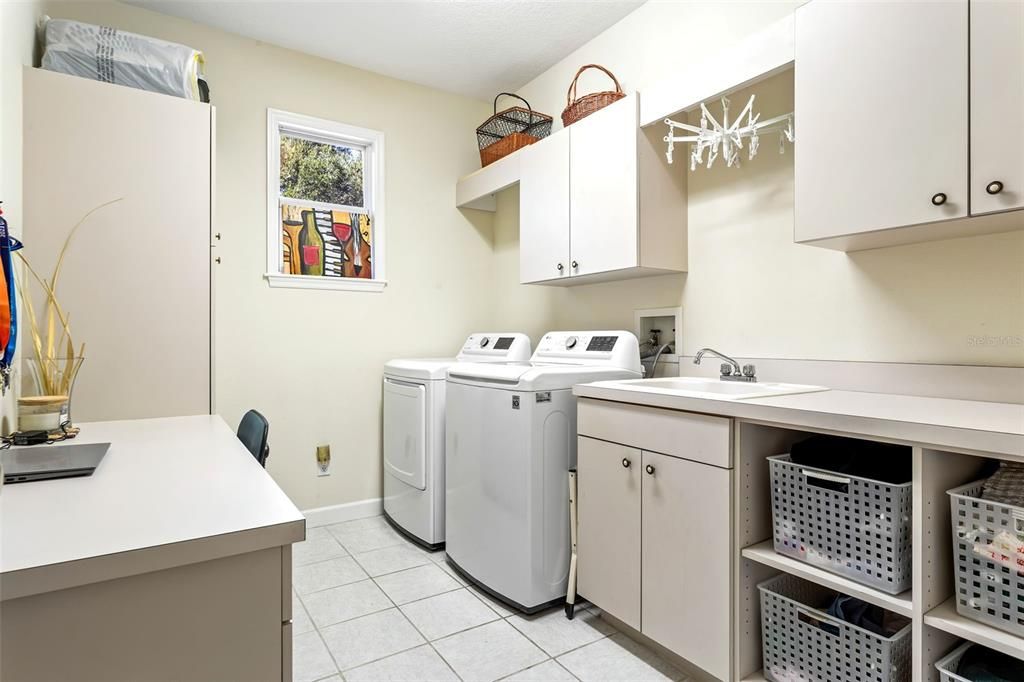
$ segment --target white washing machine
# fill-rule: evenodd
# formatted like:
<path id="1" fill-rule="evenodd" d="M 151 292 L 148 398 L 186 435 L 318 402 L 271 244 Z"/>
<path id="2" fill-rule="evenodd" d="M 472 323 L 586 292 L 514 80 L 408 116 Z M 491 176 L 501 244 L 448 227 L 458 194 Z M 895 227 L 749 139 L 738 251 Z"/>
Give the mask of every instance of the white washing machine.
<path id="1" fill-rule="evenodd" d="M 446 372 L 448 367 L 458 362 L 503 363 L 528 361 L 531 353 L 531 341 L 526 335 L 517 333 L 479 333 L 468 337 L 457 357 L 430 359 L 399 359 L 388 362 L 384 367 L 383 395 L 384 514 L 392 525 L 419 544 L 432 549 L 443 547 L 445 539 L 444 494 Z"/>
<path id="2" fill-rule="evenodd" d="M 637 338 L 629 332 L 551 332 L 544 336 L 528 365 L 455 364 L 448 369 L 446 435 L 446 557 L 461 574 L 497 598 L 529 614 L 565 598 L 570 554 L 568 471 L 576 465 L 576 400 L 572 393 L 573 385 L 602 380 L 642 378 Z"/>

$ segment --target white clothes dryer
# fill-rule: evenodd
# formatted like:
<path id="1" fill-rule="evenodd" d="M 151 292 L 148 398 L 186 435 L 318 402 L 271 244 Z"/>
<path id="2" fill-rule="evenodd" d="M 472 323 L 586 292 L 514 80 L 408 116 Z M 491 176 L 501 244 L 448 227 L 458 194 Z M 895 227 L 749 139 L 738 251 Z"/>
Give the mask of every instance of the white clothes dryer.
<path id="1" fill-rule="evenodd" d="M 445 538 L 444 472 L 446 384 L 446 369 L 458 362 L 496 363 L 523 362 L 530 358 L 531 342 L 526 335 L 518 333 L 480 333 L 469 336 L 456 358 L 396 359 L 385 364 L 383 382 L 383 418 L 384 514 L 392 526 L 417 543 L 430 549 L 438 549 L 444 546 Z"/>

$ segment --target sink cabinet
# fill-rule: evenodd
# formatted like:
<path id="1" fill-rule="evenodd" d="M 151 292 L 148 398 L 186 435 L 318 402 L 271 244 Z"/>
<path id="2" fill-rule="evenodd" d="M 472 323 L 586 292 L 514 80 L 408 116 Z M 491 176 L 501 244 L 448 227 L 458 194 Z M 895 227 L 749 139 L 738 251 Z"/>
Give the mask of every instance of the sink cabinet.
<path id="1" fill-rule="evenodd" d="M 732 518 L 731 419 L 580 399 L 578 459 L 579 485 L 578 592 L 606 612 L 719 679 L 731 679 L 731 630 Z"/>

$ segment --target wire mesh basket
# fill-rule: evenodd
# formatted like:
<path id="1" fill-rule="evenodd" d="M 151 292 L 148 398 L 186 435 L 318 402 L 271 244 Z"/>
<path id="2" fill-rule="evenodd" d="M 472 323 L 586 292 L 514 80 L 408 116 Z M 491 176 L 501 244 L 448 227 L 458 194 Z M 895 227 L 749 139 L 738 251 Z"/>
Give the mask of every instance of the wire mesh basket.
<path id="1" fill-rule="evenodd" d="M 1024 638 L 1024 507 L 990 501 L 981 498 L 986 482 L 978 481 L 948 491 L 951 503 L 952 535 L 957 612 L 965 617 L 985 623 Z"/>
<path id="2" fill-rule="evenodd" d="M 517 150 L 536 142 L 550 135 L 553 117 L 534 111 L 524 98 L 514 94 L 502 92 L 495 97 L 493 108 L 494 114 L 477 128 L 477 139 L 483 168 Z M 527 108 L 517 106 L 497 112 L 497 100 L 503 96 L 513 97 L 522 101 Z"/>
<path id="3" fill-rule="evenodd" d="M 912 625 L 909 620 L 892 636 L 886 637 L 827 614 L 821 607 L 839 593 L 788 574 L 783 574 L 758 585 L 761 606 L 762 648 L 765 677 L 775 682 L 908 682 L 911 678 L 910 650 Z"/>
<path id="4" fill-rule="evenodd" d="M 838 476 L 834 473 L 793 463 L 789 454 L 770 457 L 774 548 L 777 553 L 790 556 L 890 594 L 900 594 L 911 587 L 911 538 L 912 484 L 894 484 L 853 476 Z"/>
<path id="5" fill-rule="evenodd" d="M 969 648 L 974 645 L 970 642 L 965 642 L 934 664 L 940 675 L 941 682 L 969 682 L 967 679 L 956 674 L 960 661 Z"/>

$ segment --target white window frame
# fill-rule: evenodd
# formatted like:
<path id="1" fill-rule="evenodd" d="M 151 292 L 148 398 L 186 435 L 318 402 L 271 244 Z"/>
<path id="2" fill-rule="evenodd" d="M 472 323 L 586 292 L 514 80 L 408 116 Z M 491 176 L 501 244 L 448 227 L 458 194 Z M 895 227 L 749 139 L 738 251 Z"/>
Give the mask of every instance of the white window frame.
<path id="1" fill-rule="evenodd" d="M 384 136 L 382 132 L 275 109 L 268 109 L 267 124 L 267 270 L 264 276 L 270 287 L 374 292 L 381 292 L 387 285 L 385 272 Z M 373 236 L 371 256 L 373 279 L 284 274 L 280 272 L 283 259 L 283 250 L 281 234 L 281 199 L 293 204 L 315 208 L 338 208 L 338 206 L 299 199 L 282 198 L 280 194 L 280 139 L 282 133 L 331 144 L 363 148 L 364 206 L 357 212 L 367 211 L 370 216 Z"/>

